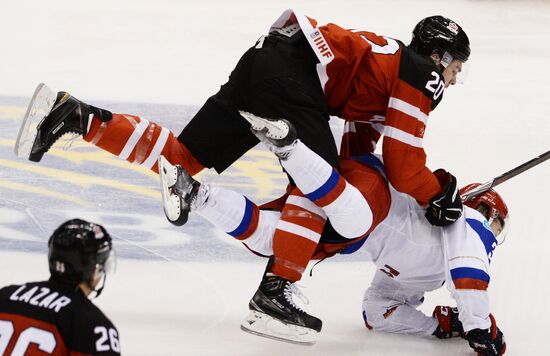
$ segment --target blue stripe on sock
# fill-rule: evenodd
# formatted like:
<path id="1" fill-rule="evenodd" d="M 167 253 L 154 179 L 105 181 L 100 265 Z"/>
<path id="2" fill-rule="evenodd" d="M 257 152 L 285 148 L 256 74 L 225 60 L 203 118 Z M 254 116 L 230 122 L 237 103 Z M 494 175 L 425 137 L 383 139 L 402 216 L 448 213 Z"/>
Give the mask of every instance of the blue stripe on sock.
<path id="1" fill-rule="evenodd" d="M 333 169 L 331 174 L 327 181 L 320 187 L 314 191 L 310 193 L 305 195 L 309 200 L 314 201 L 319 199 L 323 197 L 332 191 L 337 184 L 339 180 L 340 176 L 338 172 L 334 169 Z"/>
<path id="2" fill-rule="evenodd" d="M 241 235 L 246 232 L 249 227 L 251 223 L 253 210 L 253 204 L 250 200 L 245 197 L 245 212 L 242 220 L 238 227 L 234 230 L 230 232 L 227 233 L 233 237 L 237 237 Z"/>

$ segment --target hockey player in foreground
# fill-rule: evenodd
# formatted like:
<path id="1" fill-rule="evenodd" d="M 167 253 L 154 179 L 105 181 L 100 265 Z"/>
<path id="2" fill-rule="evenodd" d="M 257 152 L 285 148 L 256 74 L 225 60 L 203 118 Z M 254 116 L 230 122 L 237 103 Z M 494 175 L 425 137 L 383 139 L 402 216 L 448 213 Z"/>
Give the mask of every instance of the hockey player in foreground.
<path id="1" fill-rule="evenodd" d="M 391 188 L 391 207 L 387 218 L 380 223 L 369 223 L 376 228 L 359 239 L 341 243 L 339 252 L 354 252 L 364 243 L 380 270 L 376 274 L 371 286 L 364 295 L 363 314 L 367 327 L 382 331 L 445 338 L 464 336 L 474 350 L 485 355 L 502 355 L 505 350 L 504 338 L 489 310 L 487 291 L 489 281 L 489 265 L 498 237 L 504 238 L 508 222 L 508 213 L 506 205 L 497 193 L 491 190 L 466 203 L 465 214 L 453 225 L 443 228 L 432 226 L 424 217 L 426 209 L 420 206 L 414 199 Z M 307 314 L 295 305 L 291 296 L 298 291 L 292 282 L 276 275 L 271 268 L 272 261 L 278 257 L 273 244 L 276 229 L 282 228 L 280 220 L 288 207 L 297 203 L 290 196 L 281 212 L 260 209 L 245 197 L 231 190 L 200 184 L 179 166 L 173 166 L 161 156 L 159 163 L 164 210 L 169 220 L 176 221 L 180 215 L 193 211 L 206 218 L 232 236 L 240 239 L 249 249 L 258 254 L 271 257 L 259 288 L 250 302 L 250 314 L 242 324 L 242 329 L 260 335 L 303 343 L 313 343 L 321 327 L 321 321 Z M 340 236 L 339 243 L 346 240 L 339 234 L 348 231 L 361 231 L 368 222 L 363 213 L 371 210 L 371 202 L 361 198 L 372 187 L 359 183 L 354 186 L 350 183 L 362 169 L 369 170 L 376 167 L 383 176 L 383 166 L 379 164 L 355 165 L 355 170 L 344 170 L 340 176 L 323 160 L 295 137 L 293 127 L 284 120 L 264 120 L 248 113 L 242 113 L 252 125 L 252 130 L 269 149 L 279 157 L 283 166 L 302 191 L 320 207 L 317 213 L 329 217 L 319 246 L 331 246 L 334 236 Z M 428 317 L 415 308 L 422 303 L 424 292 L 440 288 L 445 281 L 458 305 L 457 309 L 439 306 L 435 308 L 433 317 Z M 359 161 L 376 159 L 373 155 L 355 158 Z M 318 204 L 321 199 L 332 198 L 328 205 Z M 342 160 L 342 168 L 347 167 L 346 160 Z M 469 185 L 464 190 L 472 189 L 477 185 Z M 339 184 L 345 185 L 343 191 L 339 188 Z M 316 257 L 329 257 L 329 253 Z"/>
<path id="2" fill-rule="evenodd" d="M 88 141 L 126 160 L 157 171 L 157 159 L 161 153 L 173 164 L 180 164 L 192 177 L 206 167 L 222 172 L 259 142 L 238 113 L 241 109 L 266 118 L 287 118 L 296 128 L 300 139 L 333 167 L 339 168 L 338 154 L 329 125 L 329 114 L 346 120 L 346 132 L 343 137 L 342 156 L 349 157 L 371 153 L 384 132 L 383 153 L 389 180 L 396 189 L 411 196 L 428 207 L 427 217 L 433 225 L 447 225 L 455 221 L 461 213 L 461 202 L 447 185 L 456 185 L 456 180 L 450 173 L 442 174 L 440 179 L 426 167 L 426 155 L 423 148 L 423 139 L 429 114 L 442 100 L 444 89 L 457 83 L 457 76 L 470 55 L 469 38 L 456 22 L 441 16 L 432 16 L 424 19 L 415 26 L 410 45 L 368 31 L 348 30 L 334 24 L 318 26 L 316 21 L 288 9 L 272 26 L 269 32 L 244 54 L 220 91 L 210 98 L 177 137 L 168 130 L 137 116 L 116 114 L 84 103 L 64 92 L 56 93 L 40 87 L 36 92 L 17 140 L 16 154 L 38 162 L 59 136 L 67 132 L 79 132 Z M 296 272 L 275 260 L 276 268 L 287 269 L 289 275 Z M 311 202 L 307 207 L 297 207 L 306 214 L 309 207 L 314 208 Z"/>
<path id="3" fill-rule="evenodd" d="M 102 226 L 79 219 L 73 219 L 62 224 L 53 233 L 48 242 L 48 259 L 51 276 L 48 281 L 27 283 L 22 285 L 12 285 L 0 289 L 0 355 L 120 355 L 119 335 L 115 325 L 87 298 L 91 295 L 99 296 L 105 284 L 105 276 L 113 268 L 114 258 L 111 237 Z"/>

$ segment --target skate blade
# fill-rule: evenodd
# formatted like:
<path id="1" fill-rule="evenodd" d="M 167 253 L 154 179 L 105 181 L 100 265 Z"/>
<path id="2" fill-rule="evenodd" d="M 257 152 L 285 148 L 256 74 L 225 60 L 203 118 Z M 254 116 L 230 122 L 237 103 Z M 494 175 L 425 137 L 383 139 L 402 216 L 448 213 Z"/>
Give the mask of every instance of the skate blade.
<path id="1" fill-rule="evenodd" d="M 250 312 L 246 319 L 241 324 L 241 330 L 256 335 L 280 341 L 301 345 L 311 345 L 316 344 L 318 332 L 315 330 L 291 324 L 286 324 L 264 313 L 252 310 Z"/>
<path id="2" fill-rule="evenodd" d="M 165 156 L 160 156 L 158 160 L 158 165 L 162 199 L 163 203 L 163 209 L 167 218 L 170 222 L 177 221 L 180 216 L 180 198 L 170 193 L 170 189 L 175 183 L 177 178 L 175 173 L 176 171 L 175 167 L 170 164 L 164 157 Z"/>
<path id="3" fill-rule="evenodd" d="M 43 83 L 40 83 L 37 87 L 29 104 L 17 137 L 14 150 L 16 155 L 19 157 L 29 159 L 36 137 L 38 133 L 37 128 L 46 116 L 50 113 L 58 94 Z"/>
<path id="4" fill-rule="evenodd" d="M 279 140 L 285 138 L 288 134 L 290 130 L 288 124 L 282 120 L 272 120 L 264 118 L 259 117 L 251 113 L 244 111 L 239 111 L 240 115 L 251 124 L 251 129 L 257 132 L 261 132 L 265 130 L 265 135 L 272 139 Z"/>

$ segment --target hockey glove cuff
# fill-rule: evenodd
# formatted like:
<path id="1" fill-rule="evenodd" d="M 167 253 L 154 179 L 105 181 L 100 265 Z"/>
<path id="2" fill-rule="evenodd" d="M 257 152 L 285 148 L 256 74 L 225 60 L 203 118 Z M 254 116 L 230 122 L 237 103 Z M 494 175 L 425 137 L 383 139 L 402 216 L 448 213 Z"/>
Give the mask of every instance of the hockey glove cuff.
<path id="1" fill-rule="evenodd" d="M 461 322 L 459 319 L 459 313 L 456 307 L 453 308 L 449 306 L 436 306 L 433 312 L 433 317 L 437 319 L 438 325 L 437 329 L 433 333 L 433 335 L 440 339 L 445 339 L 454 337 L 458 337 L 463 335 L 463 327 Z"/>
<path id="2" fill-rule="evenodd" d="M 466 333 L 465 338 L 468 342 L 471 348 L 479 354 L 477 355 L 495 356 L 499 356 L 504 354 L 506 350 L 506 345 L 503 334 L 496 325 L 496 321 L 491 313 L 489 316 L 491 320 L 491 327 L 488 329 L 473 329 Z"/>
<path id="3" fill-rule="evenodd" d="M 451 174 L 442 169 L 438 169 L 434 173 L 443 187 L 441 193 L 435 195 L 429 202 L 425 216 L 432 225 L 439 226 L 446 226 L 451 224 L 458 220 L 462 214 L 463 206 L 457 186 L 457 179 Z"/>

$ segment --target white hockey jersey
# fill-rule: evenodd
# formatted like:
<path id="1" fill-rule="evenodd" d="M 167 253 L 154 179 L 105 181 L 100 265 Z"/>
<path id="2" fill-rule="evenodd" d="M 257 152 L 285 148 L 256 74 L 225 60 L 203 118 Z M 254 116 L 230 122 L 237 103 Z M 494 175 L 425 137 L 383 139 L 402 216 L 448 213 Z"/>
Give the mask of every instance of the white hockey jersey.
<path id="1" fill-rule="evenodd" d="M 365 246 L 377 267 L 399 285 L 401 292 L 406 291 L 411 295 L 419 295 L 439 288 L 445 283 L 456 301 L 459 312 L 459 316 L 465 331 L 477 328 L 485 329 L 490 327 L 489 312 L 489 302 L 487 291 L 490 278 L 489 266 L 493 252 L 497 242 L 484 217 L 477 211 L 465 206 L 463 215 L 456 223 L 444 228 L 432 226 L 424 216 L 425 211 L 414 199 L 391 188 L 392 204 L 388 217 L 371 233 Z M 374 284 L 380 280 L 375 278 Z"/>

